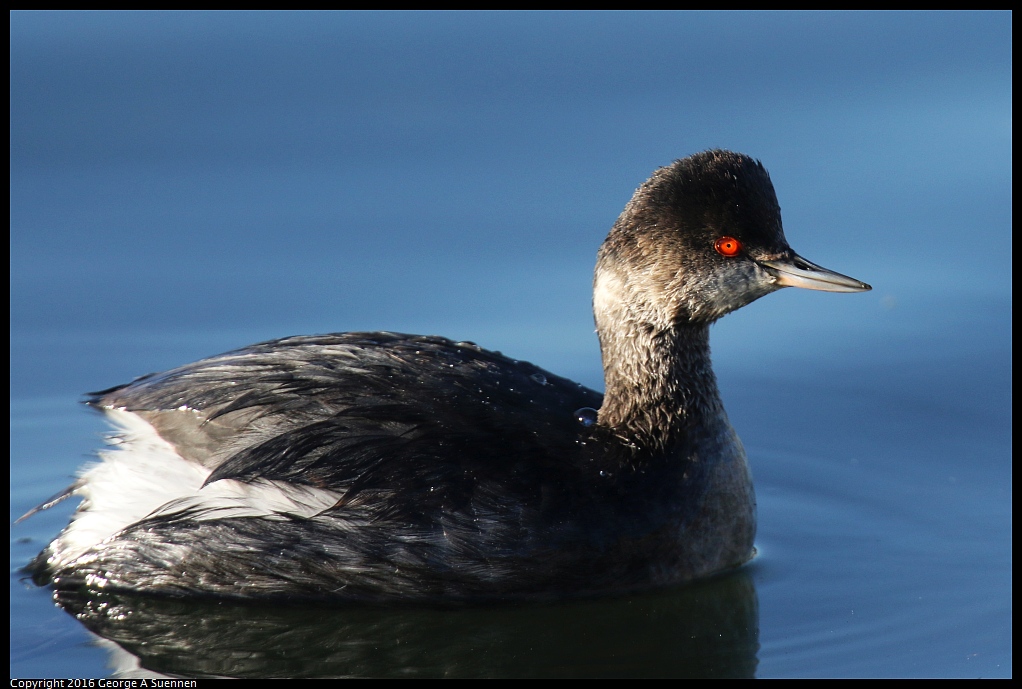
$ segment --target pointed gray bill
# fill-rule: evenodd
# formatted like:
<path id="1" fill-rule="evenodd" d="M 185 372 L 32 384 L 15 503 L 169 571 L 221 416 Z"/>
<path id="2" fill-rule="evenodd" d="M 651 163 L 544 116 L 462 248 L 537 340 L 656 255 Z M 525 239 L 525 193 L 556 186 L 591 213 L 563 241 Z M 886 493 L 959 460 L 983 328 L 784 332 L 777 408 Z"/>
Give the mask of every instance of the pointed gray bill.
<path id="1" fill-rule="evenodd" d="M 814 264 L 793 253 L 791 257 L 777 260 L 762 260 L 756 261 L 775 277 L 777 285 L 784 287 L 793 287 L 832 292 L 855 292 L 868 291 L 872 289 L 870 285 Z"/>

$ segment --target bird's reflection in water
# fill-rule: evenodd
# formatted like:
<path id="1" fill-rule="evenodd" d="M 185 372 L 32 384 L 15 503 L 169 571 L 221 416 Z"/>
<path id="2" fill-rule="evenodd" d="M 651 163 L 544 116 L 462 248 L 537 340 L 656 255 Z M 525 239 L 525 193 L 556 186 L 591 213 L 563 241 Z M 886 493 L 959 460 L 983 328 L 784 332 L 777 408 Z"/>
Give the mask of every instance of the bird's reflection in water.
<path id="1" fill-rule="evenodd" d="M 106 594 L 86 590 L 54 592 L 57 603 L 95 633 L 120 648 L 112 653 L 116 676 L 269 677 L 753 677 L 756 671 L 758 644 L 758 605 L 749 567 L 678 589 L 616 598 L 543 604 L 492 605 L 479 607 L 272 606 Z"/>

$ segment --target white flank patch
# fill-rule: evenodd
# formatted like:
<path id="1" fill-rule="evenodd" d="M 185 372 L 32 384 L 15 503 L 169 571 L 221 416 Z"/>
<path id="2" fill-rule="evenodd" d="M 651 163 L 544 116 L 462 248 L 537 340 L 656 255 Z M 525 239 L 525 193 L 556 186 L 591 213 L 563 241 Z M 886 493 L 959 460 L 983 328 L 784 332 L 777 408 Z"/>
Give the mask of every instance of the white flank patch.
<path id="1" fill-rule="evenodd" d="M 51 564 L 59 567 L 70 563 L 134 523 L 151 516 L 165 516 L 197 509 L 194 520 L 206 520 L 240 517 L 282 519 L 286 516 L 313 517 L 336 504 L 341 497 L 340 493 L 275 481 L 259 480 L 249 483 L 226 479 L 201 487 L 212 471 L 196 463 L 182 458 L 169 443 L 162 439 L 150 424 L 132 412 L 119 409 L 104 411 L 116 431 L 108 441 L 115 447 L 99 452 L 101 462 L 87 467 L 81 475 L 74 494 L 82 497 L 83 501 L 71 522 L 54 542 Z"/>

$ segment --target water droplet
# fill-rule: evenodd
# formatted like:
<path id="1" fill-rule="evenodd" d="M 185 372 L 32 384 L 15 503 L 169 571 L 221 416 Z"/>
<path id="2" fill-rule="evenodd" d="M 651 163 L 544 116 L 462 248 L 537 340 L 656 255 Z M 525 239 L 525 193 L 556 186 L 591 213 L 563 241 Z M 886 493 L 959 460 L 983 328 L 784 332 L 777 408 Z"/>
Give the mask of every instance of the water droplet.
<path id="1" fill-rule="evenodd" d="M 547 385 L 547 380 L 546 376 L 541 373 L 535 373 L 530 376 L 533 380 L 541 385 Z"/>
<path id="2" fill-rule="evenodd" d="M 598 418 L 598 411 L 592 408 L 587 407 L 583 407 L 574 412 L 577 421 L 584 427 L 590 427 L 596 425 Z"/>

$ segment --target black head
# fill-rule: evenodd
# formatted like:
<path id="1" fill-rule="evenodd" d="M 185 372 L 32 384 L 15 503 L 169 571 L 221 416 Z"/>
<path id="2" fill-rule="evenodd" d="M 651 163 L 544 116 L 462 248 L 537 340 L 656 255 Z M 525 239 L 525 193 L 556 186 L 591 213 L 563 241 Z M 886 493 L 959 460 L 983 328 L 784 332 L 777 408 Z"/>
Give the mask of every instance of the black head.
<path id="1" fill-rule="evenodd" d="M 601 308 L 620 311 L 620 300 L 625 300 L 632 317 L 665 327 L 678 322 L 712 322 L 723 315 L 781 287 L 792 286 L 833 291 L 863 291 L 870 286 L 811 264 L 791 250 L 784 236 L 779 206 L 770 177 L 761 163 L 745 155 L 721 150 L 711 150 L 687 157 L 657 170 L 633 195 L 599 252 L 594 303 L 599 321 Z"/>

